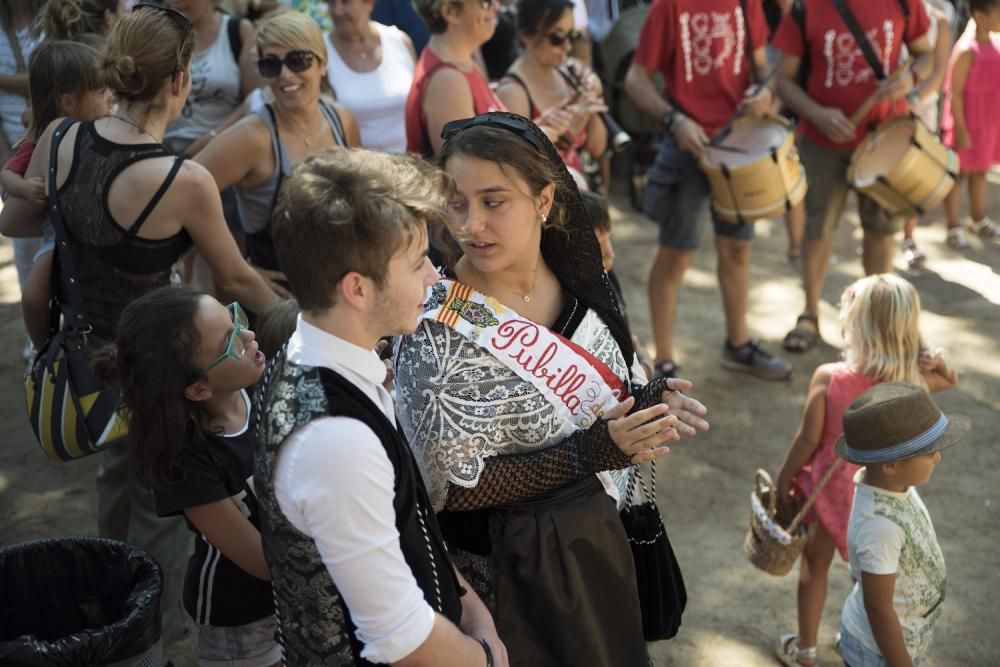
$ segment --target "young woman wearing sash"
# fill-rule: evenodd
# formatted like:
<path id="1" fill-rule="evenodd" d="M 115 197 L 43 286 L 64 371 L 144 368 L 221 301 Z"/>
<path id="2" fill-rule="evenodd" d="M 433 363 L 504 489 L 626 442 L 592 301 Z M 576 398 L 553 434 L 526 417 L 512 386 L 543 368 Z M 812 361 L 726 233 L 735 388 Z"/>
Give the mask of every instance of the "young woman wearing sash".
<path id="1" fill-rule="evenodd" d="M 608 472 L 666 454 L 665 442 L 707 427 L 704 406 L 680 393 L 692 385 L 672 378 L 634 396 L 630 385 L 643 383 L 625 322 L 614 304 L 597 243 L 574 183 L 554 147 L 535 125 L 513 114 L 492 113 L 445 125 L 441 162 L 456 182 L 449 231 L 463 254 L 431 289 L 423 318 L 415 333 L 400 342 L 395 364 L 399 421 L 419 463 L 445 535 L 465 576 L 495 610 L 496 627 L 507 645 L 511 665 L 644 665 L 646 657 L 632 556 L 618 514 L 619 486 Z M 625 417 L 637 402 L 656 404 Z"/>

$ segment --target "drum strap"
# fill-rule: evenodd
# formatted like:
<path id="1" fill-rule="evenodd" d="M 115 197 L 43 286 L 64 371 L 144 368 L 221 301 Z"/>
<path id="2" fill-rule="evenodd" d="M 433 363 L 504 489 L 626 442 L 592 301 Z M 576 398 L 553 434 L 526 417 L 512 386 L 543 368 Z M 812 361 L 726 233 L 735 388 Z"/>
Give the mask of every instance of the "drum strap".
<path id="1" fill-rule="evenodd" d="M 869 40 L 853 14 L 847 6 L 847 0 L 834 0 L 835 5 L 841 17 L 853 35 L 866 60 L 878 79 L 883 80 L 887 77 Z M 905 0 L 898 0 L 904 16 L 904 23 L 909 21 L 910 13 Z"/>

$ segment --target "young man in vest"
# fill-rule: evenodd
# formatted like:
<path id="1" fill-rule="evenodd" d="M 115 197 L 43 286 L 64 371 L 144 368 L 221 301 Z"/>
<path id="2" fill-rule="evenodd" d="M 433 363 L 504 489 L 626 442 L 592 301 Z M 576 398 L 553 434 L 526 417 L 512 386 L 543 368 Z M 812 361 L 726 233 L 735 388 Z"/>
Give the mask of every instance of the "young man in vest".
<path id="1" fill-rule="evenodd" d="M 771 44 L 782 53 L 776 87 L 783 102 L 799 115 L 802 137 L 800 156 L 810 185 L 805 199 L 807 220 L 803 252 L 802 273 L 806 304 L 793 329 L 785 338 L 785 349 L 805 352 L 819 338 L 818 309 L 832 248 L 832 235 L 844 208 L 848 187 L 845 174 L 853 151 L 867 133 L 884 120 L 905 110 L 905 96 L 912 90 L 916 76 L 930 74 L 932 48 L 926 36 L 929 22 L 921 0 L 844 0 L 845 6 L 866 36 L 884 74 L 891 75 L 881 83 L 836 5 L 841 0 L 799 0 L 784 17 Z M 858 193 L 859 213 L 864 234 L 862 262 L 866 275 L 891 271 L 895 252 L 893 235 L 902 228 L 902 219 L 894 219 L 867 196 Z M 875 93 L 880 101 L 855 125 L 849 118 Z M 915 59 L 911 72 L 897 71 L 903 44 Z M 805 64 L 804 88 L 800 83 L 799 69 Z"/>
<path id="2" fill-rule="evenodd" d="M 633 61 L 626 76 L 626 89 L 635 104 L 647 114 L 660 120 L 667 132 L 655 162 L 648 172 L 644 209 L 647 216 L 660 224 L 659 251 L 649 273 L 649 296 L 656 351 L 656 376 L 674 376 L 673 335 L 679 293 L 685 271 L 694 257 L 710 209 L 711 197 L 708 180 L 696 163 L 712 137 L 740 112 L 760 116 L 771 110 L 775 98 L 769 86 L 752 86 L 754 70 L 759 81 L 766 77 L 768 31 L 760 0 L 654 0 L 644 21 Z M 764 351 L 756 340 L 749 337 L 746 319 L 750 280 L 750 243 L 754 235 L 753 224 L 725 222 L 713 214 L 719 279 L 723 299 L 727 337 L 722 349 L 722 365 L 728 369 L 746 372 L 768 380 L 784 380 L 792 373 L 789 363 Z M 662 96 L 650 78 L 655 71 L 663 75 L 665 91 Z"/>
<path id="3" fill-rule="evenodd" d="M 507 665 L 506 654 L 488 610 L 451 564 L 415 461 L 395 422 L 393 399 L 383 385 L 388 370 L 373 350 L 381 337 L 412 333 L 423 308 L 426 288 L 438 278 L 427 256 L 427 223 L 442 222 L 447 209 L 443 174 L 413 158 L 359 151 L 312 155 L 284 182 L 274 216 L 273 237 L 278 257 L 303 313 L 285 349 L 273 359 L 257 396 L 260 403 L 256 464 L 264 550 L 270 569 L 286 665 L 382 665 L 447 667 Z"/>

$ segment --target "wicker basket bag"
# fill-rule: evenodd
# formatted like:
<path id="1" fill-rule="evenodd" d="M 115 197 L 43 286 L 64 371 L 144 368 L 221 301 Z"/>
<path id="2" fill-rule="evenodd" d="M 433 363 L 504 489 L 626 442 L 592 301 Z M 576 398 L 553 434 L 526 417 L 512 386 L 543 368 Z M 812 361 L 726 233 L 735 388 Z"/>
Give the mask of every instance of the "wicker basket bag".
<path id="1" fill-rule="evenodd" d="M 754 491 L 751 496 L 750 524 L 744 544 L 744 551 L 753 565 L 767 573 L 779 576 L 787 574 L 801 553 L 809 537 L 809 528 L 800 524 L 823 488 L 839 465 L 838 459 L 826 472 L 809 498 L 799 507 L 793 504 L 778 504 L 776 487 L 768 473 L 761 468 L 756 471 Z"/>

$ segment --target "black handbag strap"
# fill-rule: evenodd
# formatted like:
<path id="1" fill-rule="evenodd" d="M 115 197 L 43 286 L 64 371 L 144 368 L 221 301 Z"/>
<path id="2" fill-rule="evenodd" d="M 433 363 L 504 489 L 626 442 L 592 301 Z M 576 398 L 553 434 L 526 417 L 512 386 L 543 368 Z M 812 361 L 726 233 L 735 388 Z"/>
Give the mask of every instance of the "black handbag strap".
<path id="1" fill-rule="evenodd" d="M 64 224 L 59 206 L 59 199 L 57 179 L 58 149 L 69 128 L 77 121 L 67 117 L 57 127 L 52 136 L 49 156 L 48 193 L 49 219 L 55 233 L 56 243 L 56 258 L 63 282 L 65 301 L 58 300 L 59 306 L 66 318 L 65 324 L 78 331 L 87 331 L 89 327 L 84 314 L 83 300 L 78 281 L 78 275 L 67 230 Z"/>

